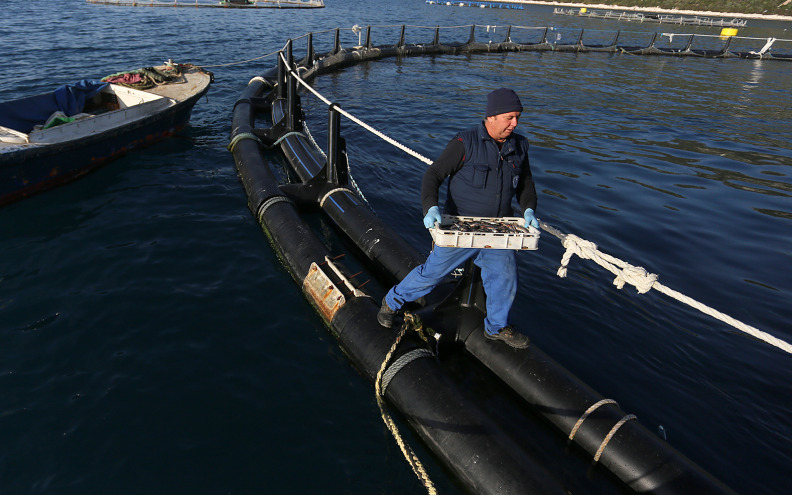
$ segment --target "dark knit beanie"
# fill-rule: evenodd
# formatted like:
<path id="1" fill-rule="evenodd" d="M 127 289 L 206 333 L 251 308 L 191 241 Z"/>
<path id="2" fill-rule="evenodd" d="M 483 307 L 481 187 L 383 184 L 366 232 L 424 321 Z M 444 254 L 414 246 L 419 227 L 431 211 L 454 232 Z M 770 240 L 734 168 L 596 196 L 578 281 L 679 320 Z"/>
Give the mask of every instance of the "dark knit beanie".
<path id="1" fill-rule="evenodd" d="M 513 112 L 522 112 L 523 108 L 518 96 L 513 90 L 505 88 L 500 88 L 488 94 L 487 96 L 486 117 Z"/>

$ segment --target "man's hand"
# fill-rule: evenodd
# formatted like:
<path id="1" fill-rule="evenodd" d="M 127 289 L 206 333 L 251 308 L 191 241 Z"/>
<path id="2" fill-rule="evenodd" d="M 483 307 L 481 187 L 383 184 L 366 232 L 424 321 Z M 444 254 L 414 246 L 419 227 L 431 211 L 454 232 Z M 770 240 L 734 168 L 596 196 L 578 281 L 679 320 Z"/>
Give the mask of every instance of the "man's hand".
<path id="1" fill-rule="evenodd" d="M 534 213 L 534 210 L 528 207 L 525 211 L 524 216 L 525 222 L 524 227 L 529 227 L 529 225 L 536 228 L 539 228 L 539 223 Z"/>
<path id="2" fill-rule="evenodd" d="M 424 225 L 427 229 L 434 227 L 435 223 L 439 223 L 442 219 L 440 211 L 437 206 L 432 206 L 428 211 L 426 215 L 423 219 Z"/>

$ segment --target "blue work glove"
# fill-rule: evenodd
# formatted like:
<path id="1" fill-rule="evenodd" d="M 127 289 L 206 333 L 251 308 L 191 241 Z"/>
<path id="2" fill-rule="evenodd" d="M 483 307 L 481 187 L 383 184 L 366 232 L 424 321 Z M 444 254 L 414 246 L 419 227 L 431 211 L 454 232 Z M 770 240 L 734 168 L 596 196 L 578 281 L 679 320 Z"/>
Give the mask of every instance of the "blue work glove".
<path id="1" fill-rule="evenodd" d="M 441 222 L 442 218 L 439 208 L 436 206 L 432 206 L 428 211 L 426 215 L 423 220 L 424 224 L 427 229 L 434 227 L 436 222 Z"/>
<path id="2" fill-rule="evenodd" d="M 529 225 L 536 228 L 539 228 L 539 223 L 534 213 L 534 210 L 528 207 L 525 211 L 524 216 L 525 222 L 524 227 L 529 227 Z"/>

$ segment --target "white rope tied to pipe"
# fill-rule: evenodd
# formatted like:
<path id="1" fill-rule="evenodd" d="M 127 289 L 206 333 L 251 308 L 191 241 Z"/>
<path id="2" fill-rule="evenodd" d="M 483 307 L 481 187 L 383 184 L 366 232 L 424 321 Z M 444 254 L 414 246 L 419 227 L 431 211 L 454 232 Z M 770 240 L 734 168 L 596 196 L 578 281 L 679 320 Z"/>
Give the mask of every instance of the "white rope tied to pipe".
<path id="1" fill-rule="evenodd" d="M 768 38 L 766 43 L 760 51 L 758 52 L 751 51 L 750 53 L 756 55 L 762 55 L 767 51 L 768 51 L 773 44 L 776 40 L 776 38 L 769 37 L 771 38 Z"/>

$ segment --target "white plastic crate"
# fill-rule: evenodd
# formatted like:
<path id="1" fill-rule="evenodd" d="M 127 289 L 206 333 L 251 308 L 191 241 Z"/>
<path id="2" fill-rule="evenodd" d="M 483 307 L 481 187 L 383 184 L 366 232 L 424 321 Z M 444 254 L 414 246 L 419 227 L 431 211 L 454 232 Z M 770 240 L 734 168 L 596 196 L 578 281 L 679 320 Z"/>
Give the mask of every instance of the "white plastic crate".
<path id="1" fill-rule="evenodd" d="M 486 221 L 498 223 L 515 224 L 521 227 L 524 225 L 524 219 L 519 217 L 502 217 L 498 218 L 486 217 L 470 217 L 446 215 L 442 215 L 442 219 L 438 226 L 429 229 L 433 239 L 436 245 L 444 247 L 473 248 L 500 249 L 527 250 L 538 250 L 538 242 L 540 235 L 540 231 L 533 227 L 528 227 L 529 233 L 508 233 L 466 232 L 448 229 L 454 223 L 462 221 Z"/>

